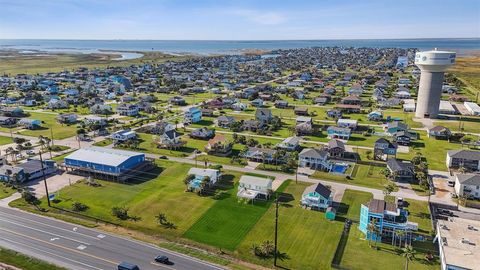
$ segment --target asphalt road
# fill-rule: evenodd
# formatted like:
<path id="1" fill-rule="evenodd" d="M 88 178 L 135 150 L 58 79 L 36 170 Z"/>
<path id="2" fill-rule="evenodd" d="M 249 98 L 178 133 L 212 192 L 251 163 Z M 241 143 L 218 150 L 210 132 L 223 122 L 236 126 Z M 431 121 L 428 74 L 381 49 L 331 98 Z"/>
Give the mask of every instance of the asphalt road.
<path id="1" fill-rule="evenodd" d="M 171 269 L 194 270 L 217 270 L 222 268 L 200 260 L 156 247 L 152 245 L 116 236 L 95 230 L 45 217 L 40 216 L 9 208 L 0 207 L 0 246 L 18 251 L 70 269 L 98 269 L 117 269 L 117 265 L 122 261 L 127 261 L 138 265 L 141 270 L 150 269 L 160 270 Z M 167 255 L 173 264 L 169 265 L 155 264 L 152 259 L 158 255 Z"/>

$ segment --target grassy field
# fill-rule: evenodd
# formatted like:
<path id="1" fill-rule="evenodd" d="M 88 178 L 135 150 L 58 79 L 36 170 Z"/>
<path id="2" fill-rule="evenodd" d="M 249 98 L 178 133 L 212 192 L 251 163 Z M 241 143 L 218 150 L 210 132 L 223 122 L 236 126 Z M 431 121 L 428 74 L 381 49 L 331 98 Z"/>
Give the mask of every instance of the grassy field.
<path id="1" fill-rule="evenodd" d="M 129 184 L 124 184 L 98 180 L 100 187 L 92 187 L 80 182 L 61 190 L 59 200 L 55 205 L 70 210 L 73 202 L 81 202 L 89 207 L 84 214 L 103 220 L 118 223 L 125 227 L 149 234 L 160 234 L 166 238 L 181 235 L 202 216 L 205 211 L 212 206 L 215 201 L 198 195 L 194 193 L 186 193 L 182 180 L 191 166 L 183 164 L 159 161 L 160 168 L 141 175 L 133 182 Z M 127 207 L 132 218 L 124 221 L 117 219 L 110 213 L 113 206 Z M 160 213 L 164 213 L 169 221 L 174 223 L 176 228 L 172 229 L 159 226 L 154 217 Z M 40 207 L 46 207 L 46 199 L 42 198 Z M 25 207 L 20 200 L 13 205 Z"/>
<path id="2" fill-rule="evenodd" d="M 458 57 L 456 60 L 456 64 L 448 71 L 453 74 L 466 85 L 464 93 L 474 100 L 475 100 L 476 96 L 480 91 L 480 57 L 478 54 L 473 56 L 467 57 Z"/>
<path id="3" fill-rule="evenodd" d="M 54 265 L 23 254 L 19 253 L 15 251 L 3 248 L 0 247 L 0 262 L 4 263 L 11 266 L 17 267 L 24 270 L 43 270 L 47 269 L 52 270 L 61 270 L 65 269 L 65 268 Z"/>
<path id="4" fill-rule="evenodd" d="M 2 199 L 8 197 L 16 192 L 16 190 L 10 187 L 7 187 L 4 183 L 0 182 L 0 199 Z"/>
<path id="5" fill-rule="evenodd" d="M 0 137 L 0 145 L 4 145 L 8 144 L 13 143 L 13 141 L 11 137 L 1 136 Z"/>
<path id="6" fill-rule="evenodd" d="M 373 195 L 371 193 L 347 189 L 344 193 L 341 204 L 337 212 L 340 215 L 346 218 L 353 220 L 358 221 L 359 217 L 360 209 L 360 205 L 366 203 L 372 199 L 373 199 Z"/>
<path id="7" fill-rule="evenodd" d="M 56 72 L 65 70 L 69 70 L 81 67 L 94 68 L 104 68 L 108 66 L 128 66 L 133 64 L 137 64 L 149 62 L 160 62 L 184 59 L 187 57 L 179 56 L 174 56 L 157 52 L 145 52 L 142 58 L 120 61 L 114 60 L 112 59 L 118 58 L 118 55 L 96 54 L 50 54 L 47 56 L 38 56 L 24 55 L 12 52 L 13 57 L 2 58 L 0 65 L 0 73 L 4 75 L 4 73 L 13 75 L 20 73 L 32 74 L 48 72 Z"/>
<path id="8" fill-rule="evenodd" d="M 43 136 L 50 137 L 53 132 L 53 139 L 62 139 L 74 136 L 76 135 L 76 125 L 62 125 L 56 121 L 56 114 L 48 113 L 34 112 L 30 112 L 30 116 L 28 118 L 40 120 L 42 121 L 42 128 L 35 130 L 25 130 L 20 132 L 20 134 L 24 135 L 37 137 L 41 135 Z"/>
<path id="9" fill-rule="evenodd" d="M 232 251 L 236 248 L 253 227 L 264 214 L 271 204 L 271 201 L 258 201 L 254 203 L 239 202 L 236 196 L 238 183 L 233 184 L 231 179 L 224 182 L 224 188 L 228 189 L 206 213 L 184 234 L 185 237 L 201 243 L 203 243 Z"/>
<path id="10" fill-rule="evenodd" d="M 325 218 L 325 214 L 321 212 L 304 209 L 298 204 L 304 189 L 312 183 L 299 182 L 297 185 L 292 180 L 284 190 L 279 208 L 278 246 L 281 253 L 285 253 L 288 258 L 277 262 L 279 266 L 285 269 L 330 269 L 330 264 L 332 259 L 343 227 L 343 223 L 338 221 L 329 221 Z M 264 216 L 262 217 L 240 245 L 237 251 L 240 257 L 254 262 L 258 264 L 271 267 L 273 263 L 273 259 L 260 259 L 253 256 L 251 250 L 252 244 L 259 244 L 266 240 L 274 241 L 275 207 L 273 204 Z"/>

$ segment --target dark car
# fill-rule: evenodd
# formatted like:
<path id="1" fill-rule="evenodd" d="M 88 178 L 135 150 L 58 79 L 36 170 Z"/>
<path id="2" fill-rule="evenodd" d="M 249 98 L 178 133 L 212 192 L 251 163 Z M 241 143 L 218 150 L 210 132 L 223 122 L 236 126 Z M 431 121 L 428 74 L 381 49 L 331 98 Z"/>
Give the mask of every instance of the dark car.
<path id="1" fill-rule="evenodd" d="M 160 255 L 156 257 L 155 260 L 156 262 L 164 264 L 169 264 L 170 262 L 168 257 L 163 255 Z"/>
<path id="2" fill-rule="evenodd" d="M 118 265 L 117 269 L 120 270 L 140 270 L 138 266 L 134 264 L 132 264 L 128 262 L 122 262 Z"/>
<path id="3" fill-rule="evenodd" d="M 437 210 L 437 214 L 438 212 L 439 214 L 452 217 L 453 216 L 453 212 L 449 210 L 445 209 L 438 208 Z"/>

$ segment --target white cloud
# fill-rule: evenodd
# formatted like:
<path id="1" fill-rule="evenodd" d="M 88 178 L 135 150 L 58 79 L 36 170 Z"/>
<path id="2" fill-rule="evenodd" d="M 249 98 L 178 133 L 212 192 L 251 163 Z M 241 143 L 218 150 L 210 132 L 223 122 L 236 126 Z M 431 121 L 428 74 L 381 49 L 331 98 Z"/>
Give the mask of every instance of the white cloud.
<path id="1" fill-rule="evenodd" d="M 266 25 L 277 25 L 282 23 L 286 21 L 287 20 L 286 16 L 281 13 L 272 11 L 263 12 L 261 11 L 249 9 L 237 9 L 233 11 L 233 15 L 234 14 L 252 22 L 253 22 Z"/>

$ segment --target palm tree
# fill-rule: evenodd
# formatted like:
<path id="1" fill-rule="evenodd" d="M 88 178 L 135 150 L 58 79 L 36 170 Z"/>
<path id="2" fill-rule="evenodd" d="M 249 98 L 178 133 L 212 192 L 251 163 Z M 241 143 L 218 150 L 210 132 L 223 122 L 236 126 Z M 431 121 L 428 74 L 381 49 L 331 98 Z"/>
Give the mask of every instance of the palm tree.
<path id="1" fill-rule="evenodd" d="M 416 251 L 415 253 L 415 251 L 411 245 L 407 245 L 408 246 L 404 246 L 406 247 L 402 249 L 402 256 L 405 257 L 406 261 L 405 262 L 405 270 L 408 270 L 409 262 L 410 261 L 414 259 Z"/>
<path id="2" fill-rule="evenodd" d="M 372 219 L 368 225 L 367 228 L 368 233 L 367 237 L 369 241 L 369 245 L 371 246 L 371 240 L 374 233 L 376 229 L 376 219 Z"/>
<path id="3" fill-rule="evenodd" d="M 400 231 L 395 231 L 396 236 L 399 238 L 399 247 L 401 247 L 402 242 L 402 238 L 406 236 L 406 232 L 403 230 L 398 230 Z"/>

